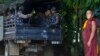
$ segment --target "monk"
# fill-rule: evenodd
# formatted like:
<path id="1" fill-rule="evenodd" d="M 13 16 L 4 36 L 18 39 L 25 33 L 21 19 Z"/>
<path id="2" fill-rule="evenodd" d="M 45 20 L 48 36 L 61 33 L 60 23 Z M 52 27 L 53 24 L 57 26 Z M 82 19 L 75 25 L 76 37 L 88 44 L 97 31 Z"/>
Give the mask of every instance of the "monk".
<path id="1" fill-rule="evenodd" d="M 92 10 L 87 10 L 86 15 L 87 20 L 85 22 L 83 26 L 83 30 L 82 35 L 83 39 L 84 51 L 85 56 L 98 56 L 97 51 L 97 20 L 93 17 L 93 13 Z"/>

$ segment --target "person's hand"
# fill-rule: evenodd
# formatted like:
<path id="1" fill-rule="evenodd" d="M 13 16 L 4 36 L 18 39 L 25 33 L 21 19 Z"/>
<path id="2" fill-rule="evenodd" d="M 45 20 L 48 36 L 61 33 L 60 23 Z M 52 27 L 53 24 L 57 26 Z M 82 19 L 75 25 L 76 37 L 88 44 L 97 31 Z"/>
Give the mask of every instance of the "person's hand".
<path id="1" fill-rule="evenodd" d="M 88 41 L 87 46 L 90 47 L 91 45 L 91 41 Z"/>

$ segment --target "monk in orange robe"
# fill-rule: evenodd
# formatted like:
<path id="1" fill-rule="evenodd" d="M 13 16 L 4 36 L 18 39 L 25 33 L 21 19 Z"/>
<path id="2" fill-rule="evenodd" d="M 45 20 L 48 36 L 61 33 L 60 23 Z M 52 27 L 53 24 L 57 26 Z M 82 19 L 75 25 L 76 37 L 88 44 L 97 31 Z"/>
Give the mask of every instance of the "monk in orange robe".
<path id="1" fill-rule="evenodd" d="M 85 22 L 83 26 L 83 30 L 82 35 L 83 39 L 84 51 L 85 56 L 98 56 L 97 51 L 97 21 L 93 16 L 93 12 L 90 10 L 89 9 L 86 13 L 87 20 Z"/>

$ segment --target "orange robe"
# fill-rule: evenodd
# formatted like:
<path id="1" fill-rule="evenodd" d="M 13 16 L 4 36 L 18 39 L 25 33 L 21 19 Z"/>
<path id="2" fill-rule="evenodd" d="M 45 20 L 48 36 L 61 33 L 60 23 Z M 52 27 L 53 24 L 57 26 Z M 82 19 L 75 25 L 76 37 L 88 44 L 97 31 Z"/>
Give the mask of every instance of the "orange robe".
<path id="1" fill-rule="evenodd" d="M 90 19 L 85 21 L 83 28 L 84 29 L 82 33 L 83 40 L 84 50 L 85 56 L 97 56 L 97 23 L 96 19 L 92 18 Z M 89 40 L 92 29 L 91 30 L 92 26 L 92 21 L 94 21 L 96 25 L 96 30 L 93 38 L 91 42 L 91 46 L 89 47 L 88 48 L 87 44 Z"/>

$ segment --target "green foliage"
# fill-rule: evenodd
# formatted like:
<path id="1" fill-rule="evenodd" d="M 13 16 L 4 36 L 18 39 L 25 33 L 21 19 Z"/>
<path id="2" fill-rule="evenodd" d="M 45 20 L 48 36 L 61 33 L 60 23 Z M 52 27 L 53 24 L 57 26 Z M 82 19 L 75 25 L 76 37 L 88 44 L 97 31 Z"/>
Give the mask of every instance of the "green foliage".
<path id="1" fill-rule="evenodd" d="M 81 31 L 83 30 L 80 30 L 82 26 L 82 22 L 84 21 L 85 17 L 86 10 L 91 9 L 95 9 L 96 6 L 100 5 L 100 0 L 63 0 L 62 3 L 63 4 L 62 7 L 62 11 L 61 12 L 63 13 L 61 13 L 63 17 L 62 27 L 64 32 L 64 41 L 65 45 L 69 47 L 73 47 L 74 45 L 74 47 L 77 51 L 77 55 L 75 56 L 79 56 L 80 55 L 81 56 L 80 53 L 81 55 L 83 50 L 81 49 L 83 48 L 82 43 L 82 38 L 80 35 L 80 40 L 81 40 L 79 43 L 78 40 L 78 36 L 79 38 L 78 34 L 79 32 L 81 36 Z M 73 43 L 72 41 L 74 38 L 75 36 L 76 42 L 77 43 Z M 77 33 L 74 32 L 75 30 L 76 32 Z"/>

